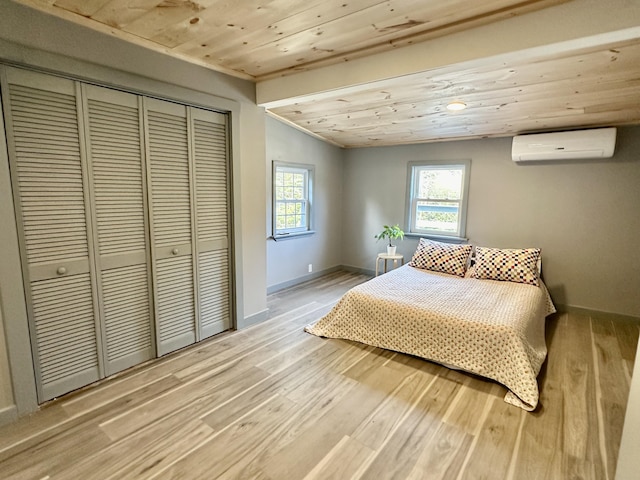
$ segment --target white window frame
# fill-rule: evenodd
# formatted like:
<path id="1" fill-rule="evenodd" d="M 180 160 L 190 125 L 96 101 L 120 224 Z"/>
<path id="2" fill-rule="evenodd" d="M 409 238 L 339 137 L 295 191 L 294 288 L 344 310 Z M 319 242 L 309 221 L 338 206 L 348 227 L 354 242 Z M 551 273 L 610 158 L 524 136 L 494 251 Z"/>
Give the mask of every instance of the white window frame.
<path id="1" fill-rule="evenodd" d="M 312 228 L 313 210 L 313 196 L 314 166 L 312 165 L 274 161 L 272 175 L 272 235 L 275 240 L 315 233 Z M 306 221 L 304 225 L 293 228 L 277 229 L 278 205 L 282 203 L 299 203 L 299 200 L 278 200 L 276 192 L 277 186 L 277 174 L 280 172 L 286 172 L 298 174 L 303 174 L 305 178 L 304 193 L 304 201 L 305 217 Z"/>
<path id="2" fill-rule="evenodd" d="M 441 240 L 460 241 L 465 241 L 468 197 L 471 162 L 470 160 L 433 160 L 429 161 L 423 161 L 409 162 L 408 167 L 407 194 L 407 229 L 408 235 L 423 236 Z M 462 185 L 461 198 L 458 200 L 452 200 L 449 202 L 457 204 L 459 208 L 458 223 L 456 231 L 451 233 L 434 230 L 420 229 L 416 227 L 416 216 L 418 201 L 431 200 L 417 197 L 419 190 L 419 172 L 423 169 L 458 169 L 462 171 Z"/>

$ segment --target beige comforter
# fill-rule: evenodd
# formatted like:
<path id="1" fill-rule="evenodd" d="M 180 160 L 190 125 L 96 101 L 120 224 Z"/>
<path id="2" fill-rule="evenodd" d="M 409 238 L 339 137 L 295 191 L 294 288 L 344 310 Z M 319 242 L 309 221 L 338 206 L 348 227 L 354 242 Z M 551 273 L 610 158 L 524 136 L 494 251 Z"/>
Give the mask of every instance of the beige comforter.
<path id="1" fill-rule="evenodd" d="M 535 286 L 508 282 L 463 278 L 404 266 L 357 286 L 346 293 L 332 311 L 316 323 L 305 328 L 307 332 L 323 337 L 349 339 L 370 345 L 418 356 L 496 380 L 509 389 L 504 401 L 530 411 L 536 408 L 539 397 L 537 376 L 547 354 L 544 332 L 546 315 L 556 312 L 545 286 Z"/>

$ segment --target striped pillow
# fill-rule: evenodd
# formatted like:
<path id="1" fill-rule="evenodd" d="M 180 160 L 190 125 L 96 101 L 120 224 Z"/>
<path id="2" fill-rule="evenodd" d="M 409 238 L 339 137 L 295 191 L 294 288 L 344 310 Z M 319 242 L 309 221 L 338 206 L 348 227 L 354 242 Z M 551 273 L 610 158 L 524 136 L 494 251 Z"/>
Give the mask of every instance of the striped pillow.
<path id="1" fill-rule="evenodd" d="M 473 278 L 506 281 L 535 285 L 539 286 L 539 271 L 538 264 L 542 250 L 536 248 L 520 249 L 503 249 L 476 247 L 475 262 L 475 268 L 473 274 Z"/>
<path id="2" fill-rule="evenodd" d="M 456 245 L 437 242 L 422 238 L 421 239 L 409 265 L 413 267 L 460 276 L 464 276 L 467 266 L 468 259 L 472 249 L 472 245 Z"/>

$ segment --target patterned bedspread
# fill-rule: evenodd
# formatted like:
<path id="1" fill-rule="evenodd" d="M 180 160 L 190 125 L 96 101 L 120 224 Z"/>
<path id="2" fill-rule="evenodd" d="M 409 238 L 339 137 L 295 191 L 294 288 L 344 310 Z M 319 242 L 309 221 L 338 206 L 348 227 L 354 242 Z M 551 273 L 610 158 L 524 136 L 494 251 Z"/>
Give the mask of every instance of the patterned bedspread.
<path id="1" fill-rule="evenodd" d="M 316 323 L 305 328 L 307 332 L 323 337 L 348 339 L 374 346 L 414 355 L 496 380 L 509 389 L 504 401 L 530 411 L 537 407 L 539 396 L 537 376 L 547 354 L 545 339 L 545 317 L 556 311 L 544 284 L 539 287 L 516 283 L 460 277 L 417 269 L 406 265 L 349 290 L 330 312 Z"/>

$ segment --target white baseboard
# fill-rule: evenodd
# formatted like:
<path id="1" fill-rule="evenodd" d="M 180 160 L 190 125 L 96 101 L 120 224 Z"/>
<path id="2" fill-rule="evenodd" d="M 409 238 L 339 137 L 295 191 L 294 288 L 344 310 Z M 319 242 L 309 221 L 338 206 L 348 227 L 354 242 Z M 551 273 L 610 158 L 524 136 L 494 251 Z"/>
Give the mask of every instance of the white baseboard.
<path id="1" fill-rule="evenodd" d="M 267 295 L 269 295 L 280 291 L 315 279 L 340 270 L 344 267 L 340 266 L 330 267 L 330 268 L 308 274 L 302 276 L 291 280 L 267 287 Z"/>
<path id="2" fill-rule="evenodd" d="M 561 313 L 574 313 L 582 315 L 598 317 L 599 318 L 629 323 L 640 324 L 640 317 L 616 313 L 596 310 L 575 306 L 563 304 L 555 304 L 557 311 Z"/>
<path id="3" fill-rule="evenodd" d="M 352 273 L 357 273 L 366 275 L 375 276 L 375 270 L 364 268 L 347 265 L 343 265 L 342 264 L 341 269 Z"/>
<path id="4" fill-rule="evenodd" d="M 269 309 L 265 309 L 261 311 L 246 317 L 238 322 L 237 329 L 240 330 L 256 324 L 260 323 L 264 321 L 268 318 Z"/>

